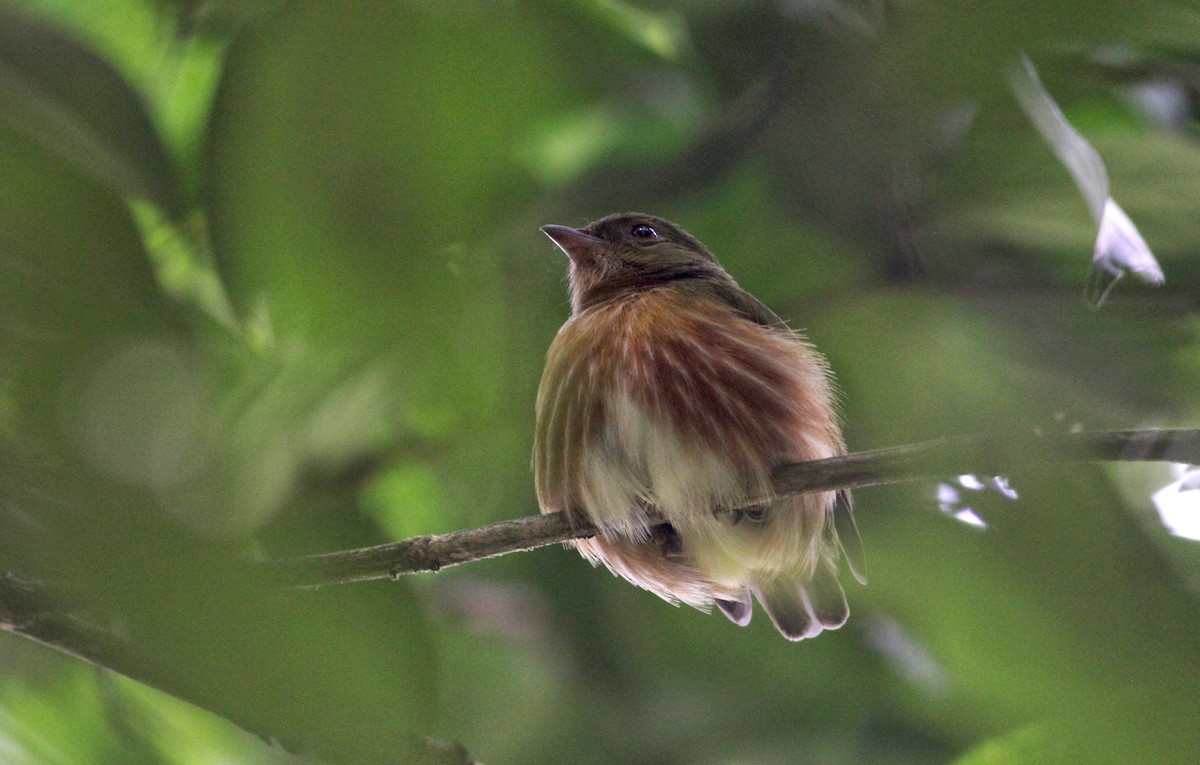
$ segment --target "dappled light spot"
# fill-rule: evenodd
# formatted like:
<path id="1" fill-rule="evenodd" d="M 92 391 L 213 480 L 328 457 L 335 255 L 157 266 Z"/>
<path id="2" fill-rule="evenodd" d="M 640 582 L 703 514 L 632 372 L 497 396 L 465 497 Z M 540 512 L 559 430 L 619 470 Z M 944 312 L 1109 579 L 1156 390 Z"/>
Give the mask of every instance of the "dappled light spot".
<path id="1" fill-rule="evenodd" d="M 929 693 L 940 695 L 947 691 L 949 683 L 949 674 L 937 661 L 929 651 L 906 632 L 901 625 L 887 618 L 876 616 L 864 621 L 867 640 L 870 645 L 883 656 L 897 673 L 914 685 Z"/>
<path id="2" fill-rule="evenodd" d="M 1152 500 L 1163 524 L 1173 535 L 1192 540 L 1200 540 L 1200 469 L 1193 466 L 1176 465 L 1172 468 L 1178 478 L 1152 495 Z"/>
<path id="3" fill-rule="evenodd" d="M 952 514 L 954 518 L 969 525 L 981 528 L 986 528 L 986 523 L 977 515 L 973 509 L 969 508 L 957 511 Z"/>
<path id="4" fill-rule="evenodd" d="M 983 490 L 986 486 L 977 476 L 970 474 L 959 475 L 957 479 L 959 484 L 964 488 L 974 491 Z"/>
<path id="5" fill-rule="evenodd" d="M 984 478 L 971 474 L 957 476 L 954 483 L 938 483 L 937 500 L 941 511 L 968 525 L 978 528 L 987 528 L 987 523 L 976 510 L 975 505 L 987 500 L 982 493 L 997 494 L 1008 500 L 1018 500 L 1018 494 L 1011 486 L 1007 478 L 1002 476 L 993 476 Z M 970 502 L 971 493 L 975 493 L 976 502 Z"/>
<path id="6" fill-rule="evenodd" d="M 132 339 L 84 372 L 82 381 L 63 392 L 63 425 L 85 459 L 99 472 L 123 481 L 159 489 L 174 486 L 192 477 L 199 470 L 204 441 L 203 416 L 205 409 L 192 366 L 181 350 L 159 341 Z"/>

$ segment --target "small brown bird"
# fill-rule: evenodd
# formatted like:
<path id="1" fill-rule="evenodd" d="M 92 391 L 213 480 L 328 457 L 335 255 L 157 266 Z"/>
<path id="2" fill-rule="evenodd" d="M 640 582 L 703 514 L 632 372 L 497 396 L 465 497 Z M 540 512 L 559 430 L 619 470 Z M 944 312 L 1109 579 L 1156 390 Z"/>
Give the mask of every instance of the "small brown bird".
<path id="1" fill-rule="evenodd" d="M 639 213 L 610 215 L 579 229 L 548 224 L 541 229 L 569 256 L 572 314 L 552 342 L 538 393 L 534 465 L 537 492 L 542 513 L 561 511 L 599 526 L 601 535 L 574 543 L 585 558 L 666 599 L 706 610 L 714 604 L 739 626 L 750 622 L 752 592 L 784 637 L 795 641 L 843 625 L 849 610 L 836 570 L 843 551 L 855 577 L 864 582 L 861 547 L 846 491 L 772 498 L 772 471 L 781 464 L 826 458 L 844 453 L 828 366 L 816 350 L 730 277 L 704 245 L 672 222 Z"/>

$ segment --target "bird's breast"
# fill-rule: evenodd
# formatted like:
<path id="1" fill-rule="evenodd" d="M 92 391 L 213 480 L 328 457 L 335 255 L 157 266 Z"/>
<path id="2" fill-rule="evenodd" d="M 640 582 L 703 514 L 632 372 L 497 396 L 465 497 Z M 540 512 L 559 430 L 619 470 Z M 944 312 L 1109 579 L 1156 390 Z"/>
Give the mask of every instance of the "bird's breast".
<path id="1" fill-rule="evenodd" d="M 668 290 L 659 290 L 584 311 L 566 323 L 551 347 L 539 396 L 535 468 L 542 509 L 582 512 L 602 526 L 634 536 L 646 533 L 645 509 L 650 505 L 672 522 L 686 523 L 688 518 L 769 494 L 771 470 L 782 462 L 830 457 L 841 450 L 826 369 L 819 356 L 796 335 L 750 322 L 724 306 Z"/>

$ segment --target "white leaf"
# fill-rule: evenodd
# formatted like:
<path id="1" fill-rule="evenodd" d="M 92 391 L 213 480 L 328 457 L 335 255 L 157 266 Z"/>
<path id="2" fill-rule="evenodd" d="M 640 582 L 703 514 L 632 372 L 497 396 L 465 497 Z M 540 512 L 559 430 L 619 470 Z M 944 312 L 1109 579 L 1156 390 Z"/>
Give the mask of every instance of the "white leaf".
<path id="1" fill-rule="evenodd" d="M 1091 144 L 1071 125 L 1041 81 L 1029 57 L 1022 52 L 1019 64 L 1010 70 L 1009 85 L 1025 113 L 1071 175 L 1085 200 L 1099 229 L 1085 285 L 1085 295 L 1090 304 L 1098 308 L 1118 281 L 1129 272 L 1148 283 L 1160 286 L 1164 280 L 1163 273 L 1148 246 L 1131 220 L 1111 196 L 1106 168 L 1102 159 Z"/>
<path id="2" fill-rule="evenodd" d="M 1088 302 L 1097 308 L 1102 304 L 1113 287 L 1125 274 L 1131 272 L 1148 284 L 1161 285 L 1164 281 L 1164 274 L 1146 243 L 1129 217 L 1115 201 L 1109 198 L 1106 202 L 1086 283 L 1086 295 Z"/>
<path id="3" fill-rule="evenodd" d="M 1009 85 L 1025 113 L 1037 130 L 1072 176 L 1096 222 L 1101 221 L 1105 205 L 1109 197 L 1109 181 L 1103 160 L 1092 146 L 1069 122 L 1054 99 L 1045 88 L 1028 56 L 1022 52 L 1019 65 L 1010 70 Z"/>

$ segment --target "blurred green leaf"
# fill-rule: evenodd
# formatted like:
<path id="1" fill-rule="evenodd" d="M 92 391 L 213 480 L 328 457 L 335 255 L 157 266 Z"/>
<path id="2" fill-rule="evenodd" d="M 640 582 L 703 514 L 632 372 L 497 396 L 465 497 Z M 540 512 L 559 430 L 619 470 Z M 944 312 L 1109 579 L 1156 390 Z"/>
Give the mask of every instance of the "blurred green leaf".
<path id="1" fill-rule="evenodd" d="M 232 22 L 208 33 L 208 24 L 192 18 L 201 11 L 190 7 L 196 3 L 177 3 L 173 0 L 97 0 L 88 3 L 75 0 L 8 0 L 9 4 L 67 31 L 118 73 L 142 102 L 171 160 L 176 176 L 176 194 L 190 205 L 197 192 L 200 159 L 209 110 L 222 65 L 227 42 L 243 25 Z M 249 2 L 239 4 L 248 19 L 257 16 Z M 219 14 L 215 2 L 198 3 Z M 264 7 L 280 4 L 264 0 Z"/>
<path id="2" fill-rule="evenodd" d="M 308 420 L 293 418 L 281 433 L 265 418 L 278 403 L 256 397 L 265 370 L 228 330 L 183 319 L 156 280 L 129 209 L 116 192 L 20 134 L 4 128 L 0 148 L 0 385 L 4 401 L 0 526 L 5 566 L 52 585 L 67 607 L 117 625 L 136 661 L 118 667 L 138 678 L 228 716 L 239 725 L 287 740 L 293 748 L 358 753 L 357 762 L 405 751 L 431 711 L 432 668 L 420 610 L 401 586 L 328 595 L 285 593 L 247 568 L 242 542 L 224 541 L 257 526 L 290 493 L 298 459 L 292 446 L 263 449 L 297 433 Z M 260 408 L 258 418 L 236 408 L 240 396 Z M 333 448 L 314 431 L 300 445 Z M 344 692 L 335 715 L 324 706 Z M 196 528 L 224 539 L 197 537 Z M 116 751 L 137 753 L 123 742 Z"/>
<path id="3" fill-rule="evenodd" d="M 929 93 L 941 99 L 1001 97 L 1004 71 L 1023 49 L 1036 57 L 1038 50 L 1062 50 L 1065 44 L 1078 48 L 1108 45 L 1114 41 L 1151 46 L 1183 36 L 1180 30 L 1200 30 L 1200 18 L 1192 2 L 1125 2 L 1121 0 L 1088 0 L 1053 6 L 1031 0 L 953 7 L 928 0 L 911 5 L 897 28 L 903 32 L 892 37 L 896 65 L 925 82 Z"/>
<path id="4" fill-rule="evenodd" d="M 240 31 L 248 24 L 259 21 L 284 9 L 287 0 L 172 0 L 180 7 L 181 21 L 181 30 L 187 34 L 204 34 L 233 35 Z"/>
<path id="5" fill-rule="evenodd" d="M 53 27 L 7 9 L 0 9 L 0 119 L 75 165 L 114 190 L 131 197 L 148 200 L 173 216 L 181 211 L 173 167 L 140 99 L 118 74 L 93 53 Z"/>
<path id="6" fill-rule="evenodd" d="M 379 365 L 407 427 L 436 435 L 454 430 L 495 402 L 495 380 L 503 368 L 497 262 L 490 243 L 497 214 L 515 203 L 508 196 L 519 173 L 514 143 L 554 98 L 536 55 L 542 43 L 533 24 L 522 23 L 520 14 L 474 6 L 451 13 L 420 4 L 387 8 L 317 3 L 292 7 L 287 14 L 240 39 L 232 51 L 214 115 L 208 191 L 218 263 L 243 316 L 261 308 L 268 316 L 281 347 L 295 347 L 308 369 L 349 370 L 364 364 Z M 486 120 L 476 116 L 486 104 Z"/>
<path id="7" fill-rule="evenodd" d="M 12 400 L 12 420 L 6 424 L 10 447 L 35 452 L 62 439 L 61 421 L 63 388 L 113 345 L 139 338 L 170 336 L 175 330 L 173 319 L 160 295 L 131 217 L 119 198 L 74 171 L 23 136 L 4 129 L 0 147 L 0 248 L 4 275 L 0 282 L 0 343 L 4 394 Z"/>
<path id="8" fill-rule="evenodd" d="M 102 765 L 109 763 L 149 764 L 156 761 L 148 747 L 111 725 L 110 715 L 115 702 L 112 688 L 106 687 L 96 669 L 77 663 L 46 683 L 35 686 L 21 682 L 8 682 L 0 693 L 0 703 L 4 711 L 0 724 L 0 735 L 5 741 L 3 748 L 5 761 L 13 765 L 52 765 L 87 762 Z"/>
<path id="9" fill-rule="evenodd" d="M 411 464 L 396 467 L 382 474 L 366 489 L 362 498 L 364 512 L 378 519 L 390 538 L 403 539 L 428 533 L 437 526 L 437 521 L 444 510 L 436 475 L 429 465 Z"/>
<path id="10" fill-rule="evenodd" d="M 689 44 L 685 21 L 679 14 L 668 11 L 653 11 L 624 0 L 582 0 L 579 4 L 597 19 L 646 50 L 665 59 L 678 60 L 687 49 Z"/>
<path id="11" fill-rule="evenodd" d="M 1043 724 L 1035 724 L 1020 729 L 1000 737 L 987 741 L 955 761 L 955 765 L 1032 765 L 1057 761 L 1062 755 L 1062 751 L 1055 751 L 1065 742 Z"/>

